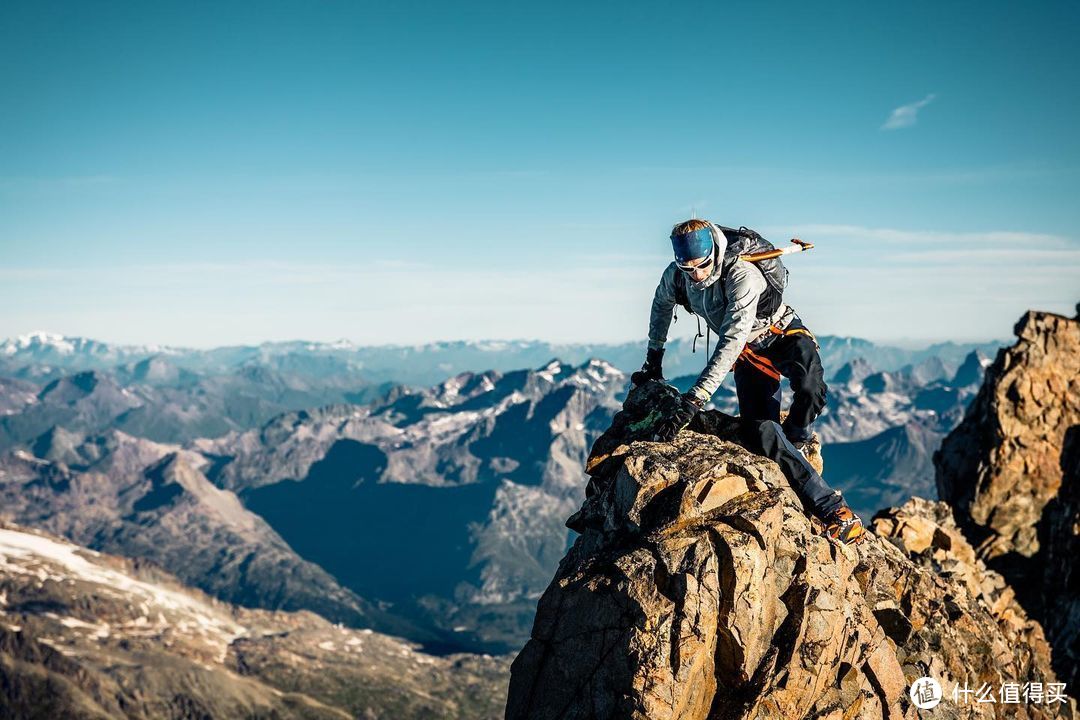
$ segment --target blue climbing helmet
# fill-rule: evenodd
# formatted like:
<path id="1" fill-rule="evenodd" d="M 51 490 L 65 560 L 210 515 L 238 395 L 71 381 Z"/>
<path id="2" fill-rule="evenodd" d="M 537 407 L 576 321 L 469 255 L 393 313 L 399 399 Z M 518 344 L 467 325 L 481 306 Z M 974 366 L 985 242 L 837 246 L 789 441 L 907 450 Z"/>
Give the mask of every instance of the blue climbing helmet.
<path id="1" fill-rule="evenodd" d="M 698 230 L 686 233 L 678 234 L 673 233 L 670 237 L 676 261 L 679 265 L 684 265 L 693 260 L 709 256 L 713 253 L 715 242 L 712 227 L 707 226 Z"/>

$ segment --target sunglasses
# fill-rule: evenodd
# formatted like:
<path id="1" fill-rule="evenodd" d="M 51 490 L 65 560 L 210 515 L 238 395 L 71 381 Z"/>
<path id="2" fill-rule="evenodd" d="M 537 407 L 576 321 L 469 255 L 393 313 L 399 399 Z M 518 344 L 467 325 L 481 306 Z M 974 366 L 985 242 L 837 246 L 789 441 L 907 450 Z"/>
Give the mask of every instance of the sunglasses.
<path id="1" fill-rule="evenodd" d="M 687 273 L 692 273 L 698 270 L 708 267 L 714 261 L 711 254 L 696 265 L 689 265 L 677 264 L 677 267 L 681 270 Z"/>

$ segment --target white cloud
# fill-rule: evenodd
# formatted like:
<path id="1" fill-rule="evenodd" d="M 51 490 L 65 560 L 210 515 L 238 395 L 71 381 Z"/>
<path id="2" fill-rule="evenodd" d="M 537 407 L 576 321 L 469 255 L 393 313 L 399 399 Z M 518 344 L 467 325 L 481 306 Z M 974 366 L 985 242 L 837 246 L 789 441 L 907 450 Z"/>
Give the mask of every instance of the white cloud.
<path id="1" fill-rule="evenodd" d="M 921 100 L 895 108 L 892 112 L 889 117 L 881 127 L 882 130 L 893 130 L 905 128 L 915 125 L 917 121 L 919 111 L 926 106 L 936 98 L 936 94 L 931 93 Z"/>

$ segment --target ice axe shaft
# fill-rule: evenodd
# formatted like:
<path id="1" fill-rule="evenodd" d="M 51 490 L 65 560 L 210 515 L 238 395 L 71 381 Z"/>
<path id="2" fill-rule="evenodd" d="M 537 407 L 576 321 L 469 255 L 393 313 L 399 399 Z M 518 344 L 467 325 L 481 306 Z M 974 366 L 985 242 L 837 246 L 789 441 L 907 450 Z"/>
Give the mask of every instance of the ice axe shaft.
<path id="1" fill-rule="evenodd" d="M 740 255 L 740 259 L 752 262 L 756 262 L 774 258 L 784 255 L 802 252 L 812 249 L 814 245 L 796 238 L 790 240 L 793 245 L 783 248 L 744 255 Z"/>

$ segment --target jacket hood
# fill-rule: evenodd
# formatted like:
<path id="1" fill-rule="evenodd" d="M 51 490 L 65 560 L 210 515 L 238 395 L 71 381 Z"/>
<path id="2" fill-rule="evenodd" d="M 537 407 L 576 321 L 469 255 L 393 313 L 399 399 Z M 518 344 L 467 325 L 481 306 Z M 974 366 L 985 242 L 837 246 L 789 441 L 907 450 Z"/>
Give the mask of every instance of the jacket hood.
<path id="1" fill-rule="evenodd" d="M 721 250 L 721 246 L 716 240 L 716 236 L 725 237 L 713 226 L 714 232 L 714 246 L 713 250 L 714 256 L 714 260 L 711 273 L 703 280 L 699 282 L 693 282 L 687 283 L 696 290 L 704 290 L 718 281 L 722 276 L 726 265 L 725 258 Z"/>

